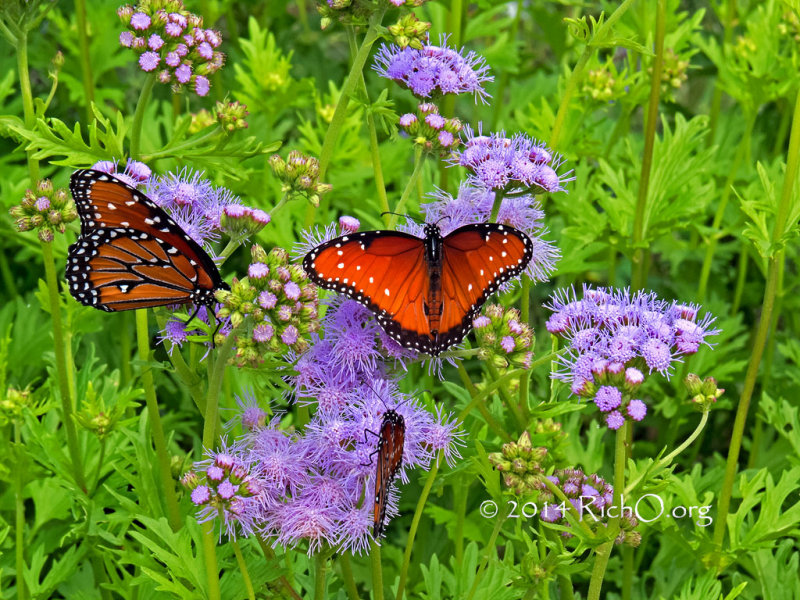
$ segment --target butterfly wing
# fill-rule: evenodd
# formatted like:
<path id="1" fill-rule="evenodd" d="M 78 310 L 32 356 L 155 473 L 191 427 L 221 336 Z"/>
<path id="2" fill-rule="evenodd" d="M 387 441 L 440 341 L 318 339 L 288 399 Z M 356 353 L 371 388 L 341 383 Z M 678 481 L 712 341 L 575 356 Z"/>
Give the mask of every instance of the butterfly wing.
<path id="1" fill-rule="evenodd" d="M 385 412 L 379 435 L 374 508 L 374 521 L 373 534 L 375 538 L 380 537 L 384 529 L 387 509 L 388 494 L 392 483 L 402 464 L 405 433 L 404 418 L 393 410 Z"/>
<path id="2" fill-rule="evenodd" d="M 456 343 L 460 342 L 472 326 L 472 321 L 488 298 L 502 284 L 521 273 L 528 265 L 532 257 L 533 244 L 526 234 L 509 226 L 493 223 L 467 225 L 457 229 L 444 238 L 442 256 L 442 312 L 436 348 L 437 353 Z"/>
<path id="3" fill-rule="evenodd" d="M 431 285 L 424 257 L 424 244 L 422 239 L 402 232 L 386 231 L 366 231 L 336 238 L 319 246 L 307 254 L 302 265 L 312 281 L 322 287 L 344 294 L 361 303 L 374 312 L 383 329 L 401 345 L 426 352 L 430 351 L 433 341 L 425 312 L 425 305 Z"/>
<path id="4" fill-rule="evenodd" d="M 188 303 L 211 304 L 215 290 L 227 288 L 214 262 L 202 248 L 184 232 L 170 216 L 143 194 L 111 175 L 93 170 L 78 170 L 71 176 L 70 187 L 81 221 L 81 234 L 76 243 L 70 246 L 66 273 L 72 295 L 83 304 L 109 311 L 126 310 L 170 304 Z"/>

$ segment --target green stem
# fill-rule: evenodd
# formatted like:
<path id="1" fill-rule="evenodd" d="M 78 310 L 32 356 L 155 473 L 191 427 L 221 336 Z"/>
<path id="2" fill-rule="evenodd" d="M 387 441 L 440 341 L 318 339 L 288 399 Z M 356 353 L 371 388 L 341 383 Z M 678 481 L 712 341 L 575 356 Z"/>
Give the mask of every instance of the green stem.
<path id="1" fill-rule="evenodd" d="M 527 424 L 530 420 L 529 397 L 530 379 L 531 369 L 530 367 L 523 372 L 520 378 L 519 385 L 519 409 Z M 530 278 L 523 273 L 521 287 L 520 312 L 521 321 L 530 325 L 530 293 L 531 283 Z"/>
<path id="2" fill-rule="evenodd" d="M 362 72 L 359 79 L 359 90 L 366 108 L 366 122 L 369 136 L 370 150 L 374 177 L 378 198 L 382 213 L 387 213 L 390 210 L 385 185 L 385 181 L 382 169 L 377 132 L 374 115 L 373 115 L 365 80 Z M 351 53 L 351 57 L 354 61 L 358 51 L 354 27 L 346 25 L 345 29 Z M 388 226 L 390 215 L 383 214 L 384 225 Z"/>
<path id="3" fill-rule="evenodd" d="M 477 401 L 477 407 L 488 426 L 494 433 L 502 438 L 506 442 L 510 442 L 514 440 L 493 417 L 485 404 L 485 396 L 478 401 L 479 395 L 466 370 L 460 361 L 457 368 L 462 382 L 473 398 L 473 401 Z M 499 379 L 495 384 L 499 387 Z"/>
<path id="4" fill-rule="evenodd" d="M 495 223 L 497 219 L 504 195 L 504 190 L 496 190 L 494 199 L 492 207 L 489 218 L 489 222 Z"/>
<path id="5" fill-rule="evenodd" d="M 388 227 L 392 230 L 396 226 L 399 216 L 405 208 L 406 203 L 412 192 L 417 181 L 421 174 L 424 163 L 424 156 L 421 147 L 416 147 L 415 152 L 414 165 L 412 173 L 402 193 L 401 197 L 395 206 L 393 211 L 395 214 L 390 215 Z"/>
<path id="6" fill-rule="evenodd" d="M 631 285 L 633 289 L 641 289 L 646 285 L 647 275 L 646 249 L 644 245 L 647 231 L 648 194 L 655 138 L 655 132 L 658 119 L 659 98 L 663 68 L 665 27 L 666 17 L 666 0 L 658 0 L 657 9 L 655 45 L 655 56 L 652 73 L 650 93 L 645 128 L 645 142 L 637 201 L 634 218 L 632 246 L 633 246 L 632 263 L 632 281 Z"/>
<path id="7" fill-rule="evenodd" d="M 62 321 L 58 280 L 55 269 L 52 247 L 51 243 L 41 242 L 50 310 L 53 328 L 54 348 L 57 376 L 63 415 L 63 422 L 67 437 L 68 450 L 71 462 L 72 470 L 76 485 L 86 493 L 87 489 L 84 473 L 77 430 L 73 415 L 73 400 L 70 390 L 68 370 L 73 368 L 72 364 L 68 365 L 66 360 L 64 331 Z"/>
<path id="8" fill-rule="evenodd" d="M 256 538 L 266 559 L 271 562 L 275 559 L 275 554 L 271 547 L 266 543 L 262 536 L 257 534 Z M 285 576 L 281 575 L 278 579 L 281 584 L 293 600 L 302 600 L 302 599 L 292 586 Z"/>
<path id="9" fill-rule="evenodd" d="M 709 410 L 705 410 L 702 414 L 701 421 L 693 432 L 681 445 L 668 455 L 659 461 L 659 466 L 663 467 L 671 464 L 672 460 L 683 452 L 688 447 L 689 447 L 700 434 L 704 428 L 707 422 L 709 414 Z"/>
<path id="10" fill-rule="evenodd" d="M 525 429 L 527 425 L 526 421 L 520 410 L 518 403 L 514 401 L 507 389 L 503 386 L 499 386 L 498 390 L 502 400 L 514 416 L 518 423 L 521 429 Z M 500 376 L 495 366 L 488 360 L 485 364 L 491 381 L 497 381 Z"/>
<path id="11" fill-rule="evenodd" d="M 599 547 L 596 552 L 595 563 L 591 575 L 588 596 L 588 600 L 599 600 L 603 581 L 608 563 L 615 539 L 620 530 L 620 524 L 622 516 L 622 499 L 625 482 L 626 446 L 627 431 L 631 423 L 627 421 L 616 431 L 615 446 L 614 481 L 613 506 L 618 508 L 618 515 L 612 520 L 609 533 L 610 539 Z"/>
<path id="12" fill-rule="evenodd" d="M 95 474 L 93 479 L 93 483 L 91 488 L 93 494 L 99 484 L 100 478 L 102 474 L 102 468 L 104 461 L 107 445 L 107 441 L 105 436 L 100 439 L 100 453 L 98 459 L 97 466 L 95 470 Z"/>
<path id="13" fill-rule="evenodd" d="M 319 160 L 319 181 L 325 181 L 325 176 L 334 153 L 339 134 L 347 116 L 347 107 L 349 100 L 362 76 L 364 66 L 369 55 L 372 46 L 379 37 L 379 27 L 386 9 L 381 6 L 370 18 L 367 31 L 355 57 L 349 73 L 345 81 L 322 145 Z M 306 228 L 313 224 L 316 209 L 309 203 L 305 221 Z M 323 210 L 327 209 L 328 201 L 328 194 L 322 197 L 320 208 Z"/>
<path id="14" fill-rule="evenodd" d="M 129 311 L 124 311 L 120 316 L 121 323 L 120 334 L 120 360 L 121 384 L 123 387 L 129 384 L 132 379 L 131 358 L 132 354 L 131 321 L 131 315 Z"/>
<path id="15" fill-rule="evenodd" d="M 584 49 L 567 82 L 556 116 L 550 138 L 550 144 L 553 148 L 558 149 L 561 134 L 572 96 L 583 78 L 585 68 L 596 48 L 590 41 Z M 624 0 L 598 30 L 593 38 L 602 40 L 613 25 L 620 19 L 635 0 Z"/>
<path id="16" fill-rule="evenodd" d="M 17 598 L 20 600 L 27 600 L 28 596 L 24 578 L 25 566 L 25 560 L 24 553 L 25 545 L 24 541 L 25 537 L 25 514 L 23 490 L 24 490 L 24 484 L 25 470 L 17 467 L 14 479 L 15 489 L 15 561 L 17 592 Z M 14 420 L 14 453 L 22 453 L 21 427 L 19 421 Z"/>
<path id="17" fill-rule="evenodd" d="M 719 231 L 732 190 L 733 184 L 739 172 L 740 165 L 750 145 L 755 119 L 752 112 L 748 112 L 745 131 L 744 135 L 739 143 L 729 172 L 723 186 L 721 197 L 711 227 L 714 232 L 708 242 L 702 266 L 698 288 L 698 303 L 702 304 L 705 300 L 710 273 L 719 238 L 723 235 L 723 231 Z"/>
<path id="18" fill-rule="evenodd" d="M 87 124 L 93 120 L 92 105 L 94 98 L 94 84 L 92 76 L 89 48 L 86 5 L 86 0 L 75 0 L 75 10 L 77 22 L 79 49 L 82 77 L 86 103 L 86 108 Z"/>
<path id="19" fill-rule="evenodd" d="M 632 588 L 634 568 L 633 554 L 634 548 L 629 546 L 625 546 L 621 549 L 623 560 L 622 596 L 622 600 L 631 600 L 632 594 Z"/>
<path id="20" fill-rule="evenodd" d="M 233 539 L 231 542 L 238 565 L 243 577 L 243 580 L 247 594 L 249 600 L 255 600 L 255 595 L 253 585 L 243 556 L 237 540 Z"/>
<path id="21" fill-rule="evenodd" d="M 272 218 L 275 214 L 288 203 L 289 199 L 289 195 L 287 191 L 283 195 L 281 199 L 274 207 L 269 213 Z"/>
<path id="22" fill-rule="evenodd" d="M 396 596 L 396 600 L 401 600 L 404 594 L 415 536 L 420 522 L 425 504 L 438 472 L 441 456 L 437 456 L 427 478 L 419 498 L 409 531 L 401 568 L 399 581 Z"/>
<path id="23" fill-rule="evenodd" d="M 314 600 L 324 600 L 326 596 L 326 582 L 328 559 L 328 553 L 319 551 L 315 557 L 315 585 Z M 377 594 L 375 599 L 378 599 Z"/>
<path id="24" fill-rule="evenodd" d="M 341 573 L 347 595 L 349 600 L 359 600 L 358 590 L 356 585 L 349 554 L 347 553 L 341 553 L 338 560 L 341 569 Z"/>
<path id="25" fill-rule="evenodd" d="M 137 337 L 139 359 L 141 363 L 141 369 L 140 378 L 144 389 L 149 421 L 151 426 L 158 463 L 159 476 L 164 490 L 168 519 L 173 531 L 178 531 L 182 524 L 181 516 L 173 479 L 171 475 L 171 463 L 159 410 L 153 374 L 150 364 L 150 354 L 147 309 L 138 309 L 136 313 Z"/>
<path id="26" fill-rule="evenodd" d="M 456 517 L 456 523 L 453 542 L 456 567 L 460 570 L 463 560 L 464 538 L 464 528 L 466 517 L 467 502 L 469 487 L 469 480 L 464 479 L 454 480 L 452 485 L 454 509 Z"/>
<path id="27" fill-rule="evenodd" d="M 721 552 L 722 545 L 724 540 L 731 497 L 738 464 L 738 459 L 751 398 L 754 390 L 763 353 L 770 330 L 783 257 L 782 251 L 776 251 L 768 262 L 766 282 L 761 312 L 734 424 L 726 465 L 725 476 L 719 498 L 718 509 L 713 539 L 717 553 Z M 795 105 L 782 193 L 777 209 L 772 237 L 775 245 L 779 245 L 785 233 L 795 183 L 800 165 L 800 94 L 798 94 Z"/>
<path id="28" fill-rule="evenodd" d="M 26 30 L 20 30 L 17 34 L 17 58 L 18 74 L 23 105 L 24 122 L 27 129 L 31 130 L 35 129 L 36 121 L 30 78 L 28 67 L 28 35 Z M 34 150 L 27 150 L 27 159 L 31 184 L 34 185 L 38 180 L 40 176 L 38 159 L 33 158 Z"/>
<path id="29" fill-rule="evenodd" d="M 214 530 L 214 521 L 207 521 L 201 524 L 202 532 L 202 540 L 204 560 L 206 572 L 206 579 L 208 587 L 208 600 L 221 600 L 219 581 L 219 570 L 216 553 L 217 539 Z"/>
<path id="30" fill-rule="evenodd" d="M 569 499 L 560 487 L 556 486 L 552 481 L 545 477 L 541 481 L 556 498 L 564 504 L 568 514 L 572 516 L 571 524 L 578 527 L 583 530 L 584 534 L 588 539 L 593 539 L 595 535 L 579 510 Z M 567 517 L 569 522 L 569 517 Z"/>
<path id="31" fill-rule="evenodd" d="M 226 246 L 219 255 L 218 259 L 220 260 L 216 261 L 217 266 L 221 266 L 233 253 L 242 243 L 242 239 L 231 239 Z"/>
<path id="32" fill-rule="evenodd" d="M 143 121 L 146 108 L 151 96 L 154 85 L 156 81 L 157 74 L 154 72 L 147 75 L 144 83 L 141 89 L 135 110 L 131 131 L 130 154 L 132 159 L 140 159 L 140 143 Z"/>
<path id="33" fill-rule="evenodd" d="M 223 376 L 228 359 L 236 339 L 236 327 L 227 336 L 219 351 L 212 371 L 210 375 L 203 431 L 203 447 L 208 450 L 214 449 L 216 438 L 218 415 L 219 399 Z"/>
<path id="34" fill-rule="evenodd" d="M 374 539 L 370 551 L 370 558 L 372 570 L 372 582 L 373 600 L 383 600 L 384 596 L 384 587 L 382 566 L 380 545 Z"/>

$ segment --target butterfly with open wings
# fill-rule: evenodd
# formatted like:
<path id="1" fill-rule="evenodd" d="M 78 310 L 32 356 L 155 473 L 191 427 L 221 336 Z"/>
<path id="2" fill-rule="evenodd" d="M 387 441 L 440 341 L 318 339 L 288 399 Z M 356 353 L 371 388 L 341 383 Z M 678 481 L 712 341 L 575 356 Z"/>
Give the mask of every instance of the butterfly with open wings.
<path id="1" fill-rule="evenodd" d="M 317 285 L 349 296 L 372 310 L 385 332 L 404 347 L 436 356 L 461 340 L 472 328 L 472 321 L 488 298 L 502 284 L 521 273 L 532 260 L 533 243 L 525 233 L 507 225 L 492 223 L 466 224 L 443 237 L 437 224 L 424 225 L 424 239 L 398 231 L 370 231 L 351 233 L 328 241 L 311 250 L 303 260 L 303 268 Z"/>
<path id="2" fill-rule="evenodd" d="M 228 289 L 211 257 L 162 209 L 142 193 L 111 175 L 98 171 L 86 169 L 74 172 L 70 181 L 70 188 L 80 217 L 81 233 L 78 239 L 69 249 L 66 274 L 71 294 L 80 303 L 107 311 L 120 311 L 167 305 L 192 303 L 209 306 L 215 302 L 214 295 L 217 290 Z"/>

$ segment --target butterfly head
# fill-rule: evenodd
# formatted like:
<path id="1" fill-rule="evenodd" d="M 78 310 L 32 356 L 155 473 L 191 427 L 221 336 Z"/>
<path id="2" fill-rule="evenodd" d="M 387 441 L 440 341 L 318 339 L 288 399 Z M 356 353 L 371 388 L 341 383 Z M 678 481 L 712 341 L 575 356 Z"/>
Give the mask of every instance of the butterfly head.
<path id="1" fill-rule="evenodd" d="M 428 223 L 430 224 L 425 224 L 424 229 L 424 237 L 429 238 L 436 237 L 441 238 L 441 231 L 438 224 Z"/>

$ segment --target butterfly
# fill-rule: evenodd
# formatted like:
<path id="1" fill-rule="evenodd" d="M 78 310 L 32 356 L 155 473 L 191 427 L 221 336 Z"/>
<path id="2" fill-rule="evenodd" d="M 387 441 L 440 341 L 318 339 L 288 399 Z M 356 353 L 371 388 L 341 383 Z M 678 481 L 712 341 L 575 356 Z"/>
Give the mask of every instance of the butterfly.
<path id="1" fill-rule="evenodd" d="M 85 169 L 76 171 L 71 177 L 70 187 L 81 222 L 81 233 L 76 242 L 69 247 L 66 275 L 71 294 L 79 303 L 107 311 L 118 311 L 187 303 L 210 306 L 215 302 L 214 294 L 219 289 L 229 289 L 213 261 L 200 245 L 190 238 L 168 214 L 142 193 L 111 175 L 98 171 Z"/>
<path id="2" fill-rule="evenodd" d="M 391 409 L 385 412 L 378 435 L 377 456 L 377 465 L 375 483 L 374 516 L 373 535 L 376 539 L 380 537 L 384 530 L 387 507 L 388 494 L 392 483 L 402 464 L 402 460 L 405 436 L 405 424 L 402 415 Z"/>
<path id="3" fill-rule="evenodd" d="M 344 235 L 317 246 L 304 257 L 303 266 L 312 281 L 321 287 L 345 294 L 373 311 L 385 332 L 403 346 L 435 356 L 463 339 L 472 327 L 472 321 L 489 296 L 503 283 L 521 273 L 531 261 L 533 244 L 526 234 L 510 226 L 494 223 L 466 224 L 443 237 L 437 224 L 425 224 L 423 238 L 396 231 L 369 231 Z"/>

